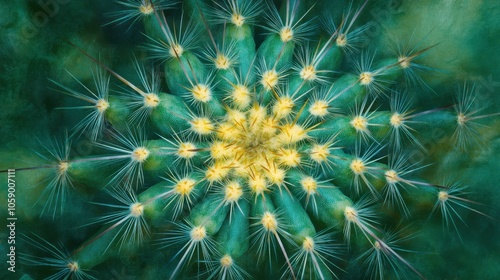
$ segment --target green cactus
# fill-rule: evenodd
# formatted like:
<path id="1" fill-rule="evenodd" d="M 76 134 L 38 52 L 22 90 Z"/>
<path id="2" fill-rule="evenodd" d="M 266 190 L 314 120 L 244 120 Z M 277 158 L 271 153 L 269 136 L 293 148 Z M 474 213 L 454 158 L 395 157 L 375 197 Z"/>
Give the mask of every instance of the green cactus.
<path id="1" fill-rule="evenodd" d="M 16 4 L 22 19 L 29 18 L 27 11 L 42 9 L 47 19 L 50 30 L 61 20 L 57 12 L 71 10 L 76 19 L 74 33 L 63 29 L 53 37 L 59 40 L 55 53 L 39 67 L 58 65 L 42 83 L 45 103 L 54 113 L 29 113 L 34 119 L 19 134 L 36 152 L 14 142 L 1 152 L 4 179 L 16 173 L 18 279 L 110 279 L 128 276 L 138 279 L 186 279 L 192 277 L 214 279 L 260 279 L 467 278 L 479 274 L 481 279 L 494 278 L 496 255 L 486 257 L 481 273 L 461 267 L 466 256 L 453 256 L 461 250 L 470 252 L 478 231 L 500 232 L 494 225 L 498 210 L 485 206 L 499 201 L 494 189 L 499 145 L 498 105 L 490 107 L 475 83 L 463 81 L 470 69 L 459 63 L 471 60 L 473 51 L 467 50 L 460 61 L 440 61 L 450 58 L 449 41 L 440 42 L 425 24 L 411 32 L 402 25 L 420 20 L 421 13 L 434 12 L 437 4 L 402 2 L 396 7 L 384 7 L 383 1 L 345 1 L 185 0 L 124 0 L 111 3 L 92 3 L 96 13 L 83 13 L 81 4 L 62 1 Z M 23 27 L 6 18 L 8 44 L 24 53 L 36 50 L 36 46 L 26 45 L 17 34 Z M 71 128 L 60 141 L 31 136 L 37 123 L 54 134 L 64 135 L 65 128 Z M 82 35 L 101 14 L 106 16 L 102 35 Z M 52 39 L 41 38 L 40 49 L 52 45 Z M 29 111 L 18 98 L 12 107 Z M 484 46 L 466 39 L 476 51 Z M 13 251 L 7 244 L 2 244 L 2 253 Z M 492 248 L 498 248 L 498 242 L 490 241 Z M 450 73 L 461 76 L 458 83 Z M 448 271 L 459 267 L 466 272 Z M 447 263 L 451 256 L 458 261 Z M 477 198 L 471 192 L 484 194 Z"/>

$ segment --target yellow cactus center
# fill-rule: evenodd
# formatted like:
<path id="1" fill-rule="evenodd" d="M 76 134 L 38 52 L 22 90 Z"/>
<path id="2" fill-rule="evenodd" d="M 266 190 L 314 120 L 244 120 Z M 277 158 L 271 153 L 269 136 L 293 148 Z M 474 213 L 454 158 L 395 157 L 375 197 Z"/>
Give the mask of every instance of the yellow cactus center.
<path id="1" fill-rule="evenodd" d="M 449 198 L 449 193 L 445 191 L 440 191 L 438 194 L 438 199 L 442 202 L 444 202 L 448 200 Z"/>
<path id="2" fill-rule="evenodd" d="M 58 170 L 59 174 L 63 174 L 67 171 L 69 167 L 69 163 L 66 161 L 63 161 L 59 162 L 58 166 Z"/>
<path id="3" fill-rule="evenodd" d="M 307 236 L 308 237 L 305 237 L 303 242 L 302 245 L 302 249 L 307 252 L 313 252 L 315 247 L 315 243 L 313 239 L 311 237 Z"/>
<path id="4" fill-rule="evenodd" d="M 139 6 L 139 10 L 141 14 L 145 15 L 149 15 L 153 13 L 154 11 L 153 6 L 149 2 L 147 3 L 143 3 L 143 4 Z"/>
<path id="5" fill-rule="evenodd" d="M 95 107 L 96 107 L 99 113 L 104 113 L 109 107 L 109 102 L 103 99 L 99 99 L 96 103 Z"/>
<path id="6" fill-rule="evenodd" d="M 144 209 L 144 205 L 140 203 L 135 203 L 131 205 L 129 211 L 130 209 L 130 215 L 134 217 L 139 217 L 143 215 Z"/>
<path id="7" fill-rule="evenodd" d="M 403 124 L 403 118 L 399 113 L 395 113 L 391 116 L 390 121 L 390 123 L 393 127 L 397 128 Z"/>
<path id="8" fill-rule="evenodd" d="M 344 217 L 345 217 L 347 221 L 352 222 L 356 222 L 358 219 L 358 214 L 357 210 L 350 206 L 346 206 L 344 210 Z"/>
<path id="9" fill-rule="evenodd" d="M 220 69 L 225 70 L 229 68 L 232 64 L 231 61 L 224 55 L 220 54 L 214 59 L 214 63 L 217 69 Z"/>
<path id="10" fill-rule="evenodd" d="M 311 159 L 318 163 L 320 163 L 324 162 L 328 160 L 328 156 L 330 155 L 330 151 L 327 145 L 320 145 L 316 144 L 314 145 L 313 145 L 310 151 L 310 155 L 309 155 Z"/>
<path id="11" fill-rule="evenodd" d="M 336 42 L 337 46 L 341 47 L 345 47 L 347 44 L 347 39 L 346 34 L 339 34 L 336 40 Z"/>
<path id="12" fill-rule="evenodd" d="M 385 176 L 386 180 L 389 184 L 394 184 L 398 182 L 399 182 L 400 178 L 399 180 L 398 173 L 394 170 L 389 170 L 385 172 Z"/>
<path id="13" fill-rule="evenodd" d="M 314 102 L 310 105 L 309 111 L 312 116 L 322 117 L 326 116 L 329 112 L 328 113 L 329 106 L 328 102 L 327 102 L 323 100 L 318 100 Z"/>
<path id="14" fill-rule="evenodd" d="M 197 84 L 191 89 L 191 93 L 194 99 L 197 101 L 205 103 L 208 102 L 212 99 L 212 94 L 211 90 L 207 85 L 201 84 Z"/>
<path id="15" fill-rule="evenodd" d="M 280 119 L 285 117 L 289 115 L 291 113 L 294 106 L 294 102 L 292 98 L 288 97 L 281 97 L 279 98 L 278 98 L 273 107 L 273 112 L 276 117 Z"/>
<path id="16" fill-rule="evenodd" d="M 404 69 L 409 68 L 411 65 L 411 60 L 410 58 L 405 56 L 402 56 L 398 58 L 398 62 L 400 66 Z"/>
<path id="17" fill-rule="evenodd" d="M 73 261 L 73 262 L 68 263 L 67 266 L 71 273 L 72 272 L 77 272 L 80 268 L 79 269 L 79 265 L 78 263 Z"/>
<path id="18" fill-rule="evenodd" d="M 300 74 L 301 79 L 305 80 L 310 81 L 317 79 L 316 70 L 314 66 L 312 65 L 308 65 L 304 67 L 301 69 Z"/>
<path id="19" fill-rule="evenodd" d="M 466 123 L 467 119 L 466 115 L 462 113 L 459 113 L 457 116 L 457 123 L 462 126 L 463 125 Z"/>
<path id="20" fill-rule="evenodd" d="M 243 194 L 243 190 L 241 186 L 238 182 L 231 182 L 227 184 L 225 188 L 225 201 L 229 203 L 233 203 L 237 201 L 241 198 Z"/>
<path id="21" fill-rule="evenodd" d="M 233 90 L 231 93 L 231 97 L 236 106 L 241 109 L 245 108 L 249 105 L 251 101 L 250 92 L 248 88 L 246 86 L 242 85 L 235 85 Z"/>
<path id="22" fill-rule="evenodd" d="M 158 106 L 160 102 L 160 99 L 157 94 L 153 93 L 149 93 L 144 96 L 144 106 L 149 108 L 153 108 Z"/>
<path id="23" fill-rule="evenodd" d="M 275 232 L 278 228 L 278 222 L 274 214 L 270 213 L 271 212 L 266 211 L 263 215 L 260 222 L 266 231 Z"/>
<path id="24" fill-rule="evenodd" d="M 356 116 L 351 120 L 350 124 L 356 129 L 356 131 L 366 132 L 368 129 L 368 119 L 362 116 Z"/>
<path id="25" fill-rule="evenodd" d="M 196 242 L 202 241 L 203 239 L 207 237 L 206 228 L 203 226 L 199 226 L 195 227 L 191 230 L 190 235 L 191 240 L 195 241 Z"/>
<path id="26" fill-rule="evenodd" d="M 131 156 L 134 161 L 141 163 L 145 161 L 148 157 L 150 153 L 150 151 L 144 147 L 139 147 L 135 149 L 134 150 Z"/>
<path id="27" fill-rule="evenodd" d="M 231 17 L 231 21 L 235 26 L 240 27 L 245 23 L 245 17 L 240 14 L 236 13 L 233 13 Z"/>
<path id="28" fill-rule="evenodd" d="M 200 118 L 196 118 L 191 121 L 191 129 L 195 132 L 201 135 L 207 135 L 213 132 L 215 128 L 213 123 L 207 118 L 202 117 Z"/>
<path id="29" fill-rule="evenodd" d="M 373 73 L 369 72 L 364 72 L 360 74 L 359 79 L 361 84 L 364 85 L 368 85 L 372 83 L 374 79 Z"/>
<path id="30" fill-rule="evenodd" d="M 279 34 L 280 36 L 281 41 L 285 43 L 290 41 L 293 39 L 294 33 L 292 29 L 290 27 L 286 26 L 281 29 Z"/>
<path id="31" fill-rule="evenodd" d="M 224 255 L 220 260 L 220 263 L 222 267 L 227 268 L 231 267 L 233 264 L 234 263 L 232 257 L 228 255 Z"/>
<path id="32" fill-rule="evenodd" d="M 355 159 L 351 161 L 350 168 L 353 172 L 357 174 L 361 174 L 365 172 L 366 171 L 366 167 L 364 163 L 361 159 Z"/>
<path id="33" fill-rule="evenodd" d="M 278 84 L 279 76 L 277 72 L 273 69 L 274 70 L 269 70 L 264 72 L 262 76 L 261 83 L 264 87 L 266 90 L 270 90 L 274 88 Z"/>
<path id="34" fill-rule="evenodd" d="M 196 154 L 196 150 L 195 152 L 196 147 L 195 145 L 189 142 L 184 142 L 179 144 L 179 147 L 177 151 L 177 155 L 182 158 L 187 159 L 194 157 Z"/>
<path id="35" fill-rule="evenodd" d="M 193 190 L 196 184 L 196 181 L 192 179 L 188 178 L 184 178 L 182 179 L 176 183 L 175 188 L 174 188 L 176 193 L 182 196 L 189 196 L 190 194 Z"/>
<path id="36" fill-rule="evenodd" d="M 317 190 L 317 182 L 314 178 L 310 177 L 303 178 L 300 183 L 302 188 L 307 194 L 311 195 L 316 194 Z"/>
<path id="37" fill-rule="evenodd" d="M 169 54 L 173 57 L 181 57 L 184 51 L 183 47 L 179 44 L 175 44 L 177 43 L 170 45 Z"/>

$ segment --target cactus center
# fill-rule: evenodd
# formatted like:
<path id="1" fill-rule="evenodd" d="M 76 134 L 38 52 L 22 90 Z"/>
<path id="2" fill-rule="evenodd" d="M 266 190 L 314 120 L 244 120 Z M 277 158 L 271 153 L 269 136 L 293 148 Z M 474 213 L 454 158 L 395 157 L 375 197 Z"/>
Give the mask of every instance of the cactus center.
<path id="1" fill-rule="evenodd" d="M 175 186 L 175 190 L 179 195 L 186 196 L 190 195 L 195 186 L 196 182 L 195 180 L 188 178 L 184 178 L 177 182 L 177 183 Z"/>
<path id="2" fill-rule="evenodd" d="M 358 218 L 358 214 L 357 210 L 350 206 L 346 206 L 344 210 L 344 217 L 345 217 L 347 221 L 352 222 L 357 222 Z"/>
<path id="3" fill-rule="evenodd" d="M 368 85 L 373 82 L 374 78 L 372 77 L 374 77 L 373 73 L 369 72 L 364 72 L 360 74 L 359 79 L 361 84 L 364 85 Z"/>
<path id="4" fill-rule="evenodd" d="M 315 161 L 319 163 L 324 162 L 327 160 L 330 153 L 329 149 L 327 145 L 319 145 L 317 144 L 313 146 L 310 151 L 310 158 Z"/>
<path id="5" fill-rule="evenodd" d="M 238 84 L 239 85 L 236 85 L 231 93 L 231 96 L 232 100 L 238 108 L 245 108 L 249 105 L 251 101 L 250 92 L 248 88 L 246 86 Z"/>
<path id="6" fill-rule="evenodd" d="M 356 116 L 351 120 L 350 124 L 357 130 L 355 131 L 367 131 L 368 125 L 368 121 L 365 117 L 361 116 Z"/>
<path id="7" fill-rule="evenodd" d="M 143 162 L 147 159 L 150 153 L 150 151 L 144 147 L 139 147 L 135 149 L 134 149 L 131 156 L 134 161 L 142 163 Z"/>
<path id="8" fill-rule="evenodd" d="M 391 116 L 390 120 L 390 124 L 394 127 L 397 128 L 403 124 L 403 118 L 399 113 L 395 113 Z"/>
<path id="9" fill-rule="evenodd" d="M 457 123 L 462 126 L 463 125 L 466 123 L 467 119 L 466 115 L 462 113 L 459 113 L 457 116 Z"/>
<path id="10" fill-rule="evenodd" d="M 196 84 L 191 90 L 192 95 L 195 100 L 198 101 L 205 103 L 211 100 L 212 98 L 212 94 L 211 90 L 207 85 L 201 84 Z"/>
<path id="11" fill-rule="evenodd" d="M 231 21 L 235 26 L 240 27 L 245 23 L 245 17 L 240 14 L 236 13 L 233 13 L 231 17 Z"/>
<path id="12" fill-rule="evenodd" d="M 411 60 L 410 58 L 405 56 L 402 56 L 398 58 L 398 62 L 400 66 L 404 69 L 409 68 L 411 65 Z"/>
<path id="13" fill-rule="evenodd" d="M 274 214 L 271 213 L 267 211 L 263 214 L 261 221 L 262 226 L 263 226 L 266 231 L 276 232 L 276 231 L 278 227 L 278 222 Z"/>
<path id="14" fill-rule="evenodd" d="M 307 177 L 303 179 L 302 178 L 301 183 L 302 188 L 307 194 L 311 195 L 315 194 L 317 190 L 317 183 L 315 179 L 311 177 Z"/>
<path id="15" fill-rule="evenodd" d="M 365 164 L 364 163 L 361 159 L 355 159 L 351 161 L 350 168 L 353 172 L 357 174 L 361 174 L 365 172 L 366 168 Z"/>
<path id="16" fill-rule="evenodd" d="M 345 34 L 339 34 L 336 40 L 336 42 L 337 46 L 341 47 L 345 47 L 347 44 L 347 38 Z"/>
<path id="17" fill-rule="evenodd" d="M 282 97 L 278 98 L 273 107 L 273 111 L 274 115 L 280 119 L 285 117 L 289 115 L 291 112 L 294 106 L 294 101 L 289 97 Z"/>
<path id="18" fill-rule="evenodd" d="M 386 180 L 389 184 L 394 184 L 398 182 L 399 180 L 399 178 L 397 172 L 394 170 L 389 170 L 385 172 L 385 176 Z"/>
<path id="19" fill-rule="evenodd" d="M 442 202 L 444 202 L 448 200 L 449 199 L 449 195 L 448 192 L 444 191 L 440 191 L 438 194 L 438 199 Z"/>
<path id="20" fill-rule="evenodd" d="M 179 149 L 178 147 L 177 155 L 185 159 L 188 159 L 193 157 L 196 155 L 195 148 L 196 150 L 196 146 L 193 144 L 189 142 L 184 142 L 179 144 Z"/>
<path id="21" fill-rule="evenodd" d="M 264 72 L 262 76 L 261 83 L 264 87 L 266 90 L 270 90 L 275 87 L 278 83 L 279 77 L 278 73 L 273 69 L 274 70 L 269 70 Z"/>
<path id="22" fill-rule="evenodd" d="M 316 70 L 314 66 L 312 65 L 307 65 L 309 66 L 306 66 L 300 71 L 300 75 L 301 79 L 305 80 L 310 81 L 317 79 Z"/>
<path id="23" fill-rule="evenodd" d="M 150 108 L 154 108 L 158 106 L 160 102 L 160 99 L 157 94 L 153 93 L 149 93 L 144 96 L 144 106 Z"/>
<path id="24" fill-rule="evenodd" d="M 305 236 L 302 246 L 303 250 L 308 252 L 312 252 L 314 251 L 314 247 L 315 245 L 314 241 L 311 237 L 307 236 L 306 238 Z"/>
<path id="25" fill-rule="evenodd" d="M 152 14 L 154 11 L 153 6 L 149 2 L 147 3 L 143 3 L 143 4 L 139 6 L 139 10 L 141 14 L 146 15 Z"/>
<path id="26" fill-rule="evenodd" d="M 67 265 L 68 269 L 72 272 L 77 272 L 79 270 L 79 266 L 78 263 L 73 261 L 73 262 L 68 263 Z"/>
<path id="27" fill-rule="evenodd" d="M 327 102 L 323 100 L 318 100 L 313 103 L 312 103 L 310 109 L 309 107 L 309 111 L 313 116 L 322 117 L 326 116 L 328 113 L 329 106 L 328 102 Z"/>
<path id="28" fill-rule="evenodd" d="M 96 103 L 96 107 L 99 113 L 103 113 L 109 108 L 109 104 L 106 100 L 102 99 L 99 99 Z"/>
<path id="29" fill-rule="evenodd" d="M 231 66 L 231 62 L 225 55 L 221 54 L 219 54 L 214 60 L 215 65 L 217 69 L 221 69 L 225 70 L 229 68 Z"/>
<path id="30" fill-rule="evenodd" d="M 144 206 L 140 203 L 135 203 L 131 205 L 130 206 L 130 215 L 137 218 L 138 217 L 142 216 L 144 211 Z"/>
<path id="31" fill-rule="evenodd" d="M 243 194 L 243 190 L 241 186 L 238 182 L 230 182 L 230 183 L 226 185 L 225 192 L 225 201 L 229 203 L 231 203 L 235 202 L 239 200 Z"/>
<path id="32" fill-rule="evenodd" d="M 181 57 L 184 51 L 183 47 L 179 44 L 175 43 L 176 44 L 171 45 L 169 50 L 169 54 L 173 57 Z"/>
<path id="33" fill-rule="evenodd" d="M 207 237 L 206 228 L 203 226 L 196 226 L 198 227 L 194 227 L 190 232 L 190 239 L 196 242 L 202 241 L 203 239 Z"/>
<path id="34" fill-rule="evenodd" d="M 59 174 L 63 174 L 67 171 L 69 167 L 69 163 L 66 161 L 61 161 L 58 165 L 58 170 Z"/>
<path id="35" fill-rule="evenodd" d="M 200 118 L 196 118 L 191 121 L 191 129 L 195 132 L 201 135 L 206 135 L 212 133 L 214 130 L 214 124 L 207 118 L 202 117 Z"/>
<path id="36" fill-rule="evenodd" d="M 222 267 L 227 268 L 231 267 L 233 265 L 233 261 L 232 257 L 228 255 L 224 255 L 220 260 L 220 263 Z"/>
<path id="37" fill-rule="evenodd" d="M 281 41 L 285 43 L 292 40 L 294 35 L 294 33 L 292 29 L 288 26 L 284 26 L 280 31 L 280 37 Z"/>
<path id="38" fill-rule="evenodd" d="M 379 241 L 375 241 L 374 243 L 374 247 L 377 251 L 378 250 L 382 249 L 382 247 Z"/>

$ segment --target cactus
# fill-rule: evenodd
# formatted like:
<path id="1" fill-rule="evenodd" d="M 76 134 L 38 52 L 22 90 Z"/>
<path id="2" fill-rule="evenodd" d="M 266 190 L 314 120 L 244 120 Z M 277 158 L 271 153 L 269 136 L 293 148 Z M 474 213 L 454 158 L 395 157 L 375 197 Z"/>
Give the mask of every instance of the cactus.
<path id="1" fill-rule="evenodd" d="M 19 240 L 23 279 L 111 279 L 126 275 L 140 279 L 183 279 L 191 277 L 214 279 L 299 279 L 422 278 L 454 275 L 443 259 L 449 247 L 441 244 L 454 241 L 466 243 L 463 223 L 471 219 L 487 228 L 496 213 L 476 199 L 459 179 L 468 161 L 480 162 L 489 167 L 481 174 L 491 174 L 496 164 L 491 155 L 499 130 L 496 110 L 479 103 L 477 89 L 473 82 L 457 83 L 435 68 L 426 56 L 441 52 L 439 43 L 417 35 L 394 39 L 390 33 L 382 39 L 370 37 L 370 13 L 377 5 L 364 0 L 341 4 L 336 1 L 190 0 L 180 2 L 163 0 L 125 0 L 114 3 L 103 28 L 132 37 L 119 43 L 135 51 L 128 59 L 113 58 L 112 52 L 93 47 L 81 37 L 67 38 L 61 51 L 66 62 L 77 58 L 78 64 L 51 78 L 48 92 L 64 97 L 59 113 L 72 128 L 58 140 L 38 138 L 36 153 L 17 150 L 19 166 L 5 166 L 4 174 L 15 168 L 19 179 L 17 212 L 27 223 Z M 77 149 L 90 146 L 89 154 Z M 445 96 L 436 89 L 452 93 Z M 432 270 L 437 262 L 439 274 Z M 49 126 L 60 128 L 58 121 Z M 445 234 L 436 234 L 442 226 Z"/>

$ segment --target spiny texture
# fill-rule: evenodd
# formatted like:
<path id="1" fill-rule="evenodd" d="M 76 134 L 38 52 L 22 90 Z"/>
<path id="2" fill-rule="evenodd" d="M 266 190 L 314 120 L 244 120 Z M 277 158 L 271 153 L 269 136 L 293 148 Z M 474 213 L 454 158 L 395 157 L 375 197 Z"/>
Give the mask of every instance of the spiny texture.
<path id="1" fill-rule="evenodd" d="M 191 277 L 214 279 L 260 279 L 411 278 L 425 277 L 409 259 L 420 250 L 416 228 L 426 225 L 428 216 L 436 212 L 448 228 L 458 232 L 464 209 L 488 220 L 450 171 L 441 181 L 429 181 L 419 174 L 429 165 L 416 156 L 426 149 L 421 143 L 437 130 L 450 136 L 448 148 L 466 150 L 481 141 L 479 120 L 495 118 L 496 114 L 480 114 L 476 107 L 474 86 L 463 85 L 447 107 L 413 109 L 411 90 L 423 95 L 436 95 L 419 74 L 430 70 L 419 61 L 436 47 L 434 42 L 415 43 L 409 38 L 402 38 L 403 44 L 395 44 L 393 56 L 380 57 L 366 46 L 365 32 L 371 27 L 358 21 L 367 2 L 347 5 L 341 11 L 318 13 L 326 4 L 295 0 L 278 2 L 251 0 L 202 1 L 186 0 L 182 4 L 169 1 L 117 1 L 110 25 L 130 25 L 127 32 L 136 32 L 142 23 L 144 34 L 140 44 L 145 57 L 132 57 L 130 65 L 136 77 L 129 77 L 87 52 L 85 45 L 68 42 L 96 66 L 92 69 L 94 84 L 80 83 L 72 88 L 51 77 L 55 90 L 79 100 L 70 110 L 82 109 L 88 112 L 72 129 L 71 139 L 88 138 L 99 151 L 86 157 L 73 157 L 69 140 L 61 145 L 43 143 L 48 152 L 48 163 L 34 169 L 43 184 L 37 203 L 42 203 L 40 219 L 44 221 L 77 212 L 68 202 L 75 196 L 83 196 L 93 202 L 75 225 L 95 231 L 81 245 L 61 248 L 47 241 L 47 237 L 37 233 L 26 235 L 25 242 L 41 251 L 23 255 L 27 274 L 52 279 L 89 279 L 110 277 L 102 270 L 125 271 L 142 279 L 184 279 Z"/>

